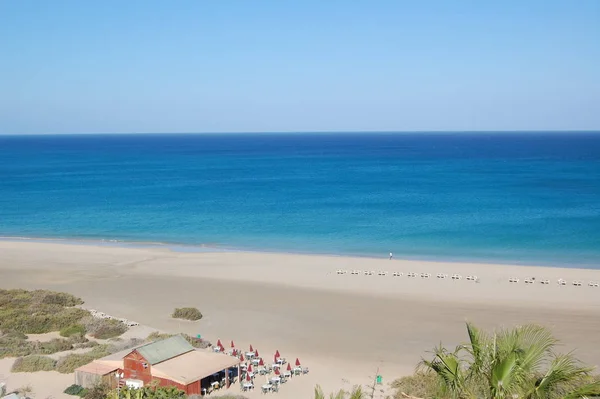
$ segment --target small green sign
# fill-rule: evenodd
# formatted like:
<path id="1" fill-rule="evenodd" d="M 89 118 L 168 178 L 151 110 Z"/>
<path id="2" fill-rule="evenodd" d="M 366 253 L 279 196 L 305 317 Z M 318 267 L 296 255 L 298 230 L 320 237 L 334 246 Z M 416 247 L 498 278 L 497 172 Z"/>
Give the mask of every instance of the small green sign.
<path id="1" fill-rule="evenodd" d="M 376 379 L 376 383 L 379 385 L 383 384 L 382 383 L 382 377 L 381 375 L 377 375 Z"/>
<path id="2" fill-rule="evenodd" d="M 202 339 L 201 334 L 197 334 L 197 339 L 201 339 L 201 337 Z"/>

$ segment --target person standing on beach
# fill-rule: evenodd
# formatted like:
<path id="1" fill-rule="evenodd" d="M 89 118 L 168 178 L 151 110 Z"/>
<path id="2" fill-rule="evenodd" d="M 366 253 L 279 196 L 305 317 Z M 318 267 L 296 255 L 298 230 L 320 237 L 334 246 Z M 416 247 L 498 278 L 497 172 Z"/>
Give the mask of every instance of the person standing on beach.
<path id="1" fill-rule="evenodd" d="M 389 260 L 392 260 L 393 256 L 392 252 L 390 252 L 389 255 Z"/>

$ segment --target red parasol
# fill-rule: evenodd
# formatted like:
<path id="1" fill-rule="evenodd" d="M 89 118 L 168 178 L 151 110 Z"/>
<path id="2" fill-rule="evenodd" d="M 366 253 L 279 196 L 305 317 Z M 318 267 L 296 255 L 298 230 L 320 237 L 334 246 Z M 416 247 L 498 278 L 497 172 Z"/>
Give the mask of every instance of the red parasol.
<path id="1" fill-rule="evenodd" d="M 253 371 L 252 366 L 251 364 L 250 364 L 247 369 L 248 372 L 252 372 Z"/>
<path id="2" fill-rule="evenodd" d="M 295 365 L 297 366 L 301 366 L 301 364 L 298 358 L 296 358 Z"/>
<path id="3" fill-rule="evenodd" d="M 264 362 L 262 358 L 261 358 L 259 362 L 260 367 L 261 366 L 264 366 Z"/>
<path id="4" fill-rule="evenodd" d="M 291 365 L 289 362 L 287 365 L 287 371 L 291 371 L 292 370 Z"/>
<path id="5" fill-rule="evenodd" d="M 249 350 L 251 352 L 255 351 L 254 350 L 252 345 L 250 345 Z"/>
<path id="6" fill-rule="evenodd" d="M 274 363 L 277 363 L 278 359 L 277 355 L 275 355 L 274 358 Z"/>
<path id="7" fill-rule="evenodd" d="M 232 356 L 237 357 L 237 349 L 233 349 L 232 354 Z"/>
<path id="8" fill-rule="evenodd" d="M 281 375 L 280 374 L 279 368 L 275 368 L 274 372 L 276 376 L 277 375 Z"/>
<path id="9" fill-rule="evenodd" d="M 251 380 L 251 378 L 249 374 L 247 372 L 246 377 L 246 381 L 250 382 Z"/>
<path id="10" fill-rule="evenodd" d="M 276 350 L 275 357 L 277 358 L 281 357 L 279 352 L 280 351 Z"/>
<path id="11" fill-rule="evenodd" d="M 259 353 L 258 350 L 255 350 L 255 357 L 259 357 Z"/>
<path id="12" fill-rule="evenodd" d="M 244 359 L 244 355 L 242 353 L 240 356 L 240 361 L 244 362 L 242 361 L 246 360 Z"/>
<path id="13" fill-rule="evenodd" d="M 221 347 L 222 345 L 221 341 L 220 340 L 219 338 L 216 345 L 216 346 Z"/>
<path id="14" fill-rule="evenodd" d="M 224 348 L 225 349 L 222 345 L 219 345 L 219 348 L 221 352 L 224 352 Z"/>
<path id="15" fill-rule="evenodd" d="M 232 339 L 230 344 L 231 348 L 235 348 L 235 345 L 233 340 Z"/>

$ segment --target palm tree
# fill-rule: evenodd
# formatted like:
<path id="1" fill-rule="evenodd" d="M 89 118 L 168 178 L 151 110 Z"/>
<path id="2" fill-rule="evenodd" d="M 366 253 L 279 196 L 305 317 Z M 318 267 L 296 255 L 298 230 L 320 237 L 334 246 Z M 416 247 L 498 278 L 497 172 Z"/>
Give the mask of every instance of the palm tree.
<path id="1" fill-rule="evenodd" d="M 519 326 L 511 330 L 502 330 L 489 335 L 467 322 L 468 343 L 457 347 L 452 352 L 441 346 L 434 349 L 432 360 L 422 360 L 419 367 L 437 374 L 439 378 L 441 396 L 454 399 L 473 399 L 477 398 L 496 399 L 577 399 L 593 397 L 600 394 L 600 381 L 594 381 L 590 373 L 594 369 L 583 365 L 570 353 L 556 356 L 554 350 L 558 342 L 548 329 L 534 325 Z"/>
<path id="2" fill-rule="evenodd" d="M 330 399 L 364 399 L 364 395 L 361 386 L 354 386 L 351 392 L 345 392 L 344 390 L 340 390 L 335 393 L 331 393 L 329 396 Z M 321 387 L 318 384 L 315 388 L 314 399 L 325 399 L 326 397 Z"/>

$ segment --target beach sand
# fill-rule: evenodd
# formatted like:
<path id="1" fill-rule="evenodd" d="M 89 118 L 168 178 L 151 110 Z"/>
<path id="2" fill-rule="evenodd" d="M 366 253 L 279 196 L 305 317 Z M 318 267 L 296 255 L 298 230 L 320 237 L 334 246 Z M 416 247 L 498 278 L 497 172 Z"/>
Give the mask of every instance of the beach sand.
<path id="1" fill-rule="evenodd" d="M 418 361 L 441 342 L 451 347 L 466 340 L 464 321 L 469 320 L 484 328 L 509 327 L 526 323 L 537 323 L 550 327 L 563 343 L 564 351 L 576 350 L 579 359 L 596 366 L 600 358 L 600 288 L 588 287 L 588 281 L 600 281 L 600 271 L 594 270 L 483 264 L 452 263 L 288 254 L 229 252 L 181 253 L 159 248 L 131 248 L 52 243 L 0 241 L 0 288 L 45 288 L 72 293 L 83 298 L 88 307 L 165 331 L 199 334 L 213 342 L 220 338 L 224 344 L 233 339 L 239 348 L 252 344 L 268 360 L 276 350 L 293 362 L 297 356 L 311 372 L 282 386 L 278 395 L 283 398 L 311 397 L 315 384 L 321 384 L 326 392 L 371 383 L 378 369 L 384 381 L 375 398 L 390 392 L 386 384 L 399 376 L 412 373 Z M 203 312 L 204 318 L 197 323 L 170 319 L 173 308 L 193 305 Z M 336 269 L 375 270 L 375 275 L 336 275 Z M 436 273 L 462 274 L 463 280 L 437 279 Z M 409 272 L 433 274 L 429 279 L 406 277 Z M 525 286 L 523 279 L 534 276 L 538 282 Z M 466 275 L 478 275 L 479 282 L 466 281 Z M 569 285 L 557 286 L 558 278 L 565 278 Z M 582 280 L 582 287 L 571 286 L 572 280 Z M 55 391 L 47 393 L 56 398 L 66 397 Z M 508 282 L 509 277 L 521 278 L 518 284 Z M 541 279 L 550 279 L 550 285 L 538 284 Z M 393 277 L 392 272 L 404 272 L 403 277 Z M 260 397 L 259 389 L 247 396 Z M 377 271 L 388 271 L 387 276 L 378 276 Z M 7 375 L 8 369 L 2 366 L 0 373 Z M 37 388 L 37 397 L 47 397 Z M 236 386 L 231 393 L 240 392 Z"/>

